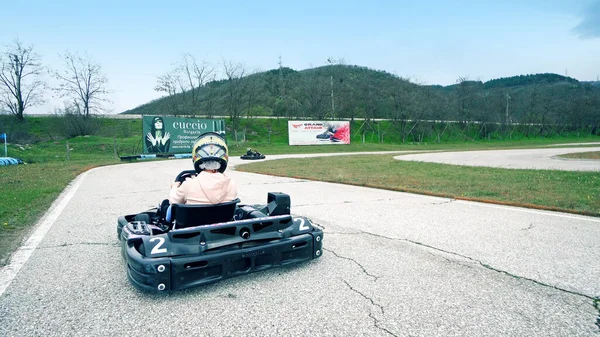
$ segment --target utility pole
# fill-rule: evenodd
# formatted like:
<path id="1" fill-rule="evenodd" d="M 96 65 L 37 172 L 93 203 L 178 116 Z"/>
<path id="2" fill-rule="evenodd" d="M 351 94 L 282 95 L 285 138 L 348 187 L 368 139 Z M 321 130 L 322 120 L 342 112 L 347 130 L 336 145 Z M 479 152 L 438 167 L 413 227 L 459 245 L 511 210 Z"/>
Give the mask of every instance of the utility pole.
<path id="1" fill-rule="evenodd" d="M 279 56 L 279 73 L 281 89 L 280 94 L 282 99 L 284 98 L 286 94 L 285 85 L 282 67 L 282 63 L 281 56 Z"/>
<path id="2" fill-rule="evenodd" d="M 508 93 L 506 95 L 506 124 L 510 124 L 509 117 L 509 100 L 511 99 Z"/>
<path id="3" fill-rule="evenodd" d="M 333 82 L 333 76 L 331 76 L 331 95 L 332 113 L 333 118 L 335 121 L 335 110 L 334 99 Z"/>
<path id="4" fill-rule="evenodd" d="M 333 79 L 333 75 L 330 76 L 331 84 L 331 97 L 332 115 L 332 119 L 335 120 L 335 113 L 334 96 Z M 330 57 L 327 61 L 332 67 L 333 63 L 333 62 Z M 334 68 L 331 68 L 332 72 L 333 71 L 332 69 Z"/>

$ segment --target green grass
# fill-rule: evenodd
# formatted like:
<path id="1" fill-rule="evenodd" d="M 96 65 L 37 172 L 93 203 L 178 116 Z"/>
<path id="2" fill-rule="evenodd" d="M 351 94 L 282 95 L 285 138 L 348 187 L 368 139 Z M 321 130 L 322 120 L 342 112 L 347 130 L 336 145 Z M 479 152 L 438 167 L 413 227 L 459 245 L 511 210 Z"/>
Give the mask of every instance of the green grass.
<path id="1" fill-rule="evenodd" d="M 331 182 L 454 198 L 569 212 L 596 216 L 600 216 L 600 175 L 596 172 L 574 172 L 543 170 L 521 170 L 473 167 L 401 161 L 394 160 L 391 155 L 370 155 L 368 156 L 343 156 L 327 158 L 327 165 L 323 164 L 323 158 L 290 159 L 253 163 L 237 167 L 239 171 Z"/>
<path id="2" fill-rule="evenodd" d="M 558 156 L 562 158 L 575 159 L 598 160 L 600 160 L 600 152 L 582 152 L 580 153 L 572 153 Z"/>

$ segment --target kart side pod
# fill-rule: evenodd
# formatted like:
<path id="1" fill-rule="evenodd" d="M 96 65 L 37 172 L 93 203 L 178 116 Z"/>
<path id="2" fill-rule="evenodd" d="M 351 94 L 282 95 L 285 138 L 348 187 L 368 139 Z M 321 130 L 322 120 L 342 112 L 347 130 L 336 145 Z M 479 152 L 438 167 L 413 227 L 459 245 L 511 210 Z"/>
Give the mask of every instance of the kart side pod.
<path id="1" fill-rule="evenodd" d="M 290 205 L 291 203 L 289 195 L 284 193 L 278 192 L 268 192 L 267 199 L 267 215 L 275 216 L 276 215 L 290 215 Z"/>

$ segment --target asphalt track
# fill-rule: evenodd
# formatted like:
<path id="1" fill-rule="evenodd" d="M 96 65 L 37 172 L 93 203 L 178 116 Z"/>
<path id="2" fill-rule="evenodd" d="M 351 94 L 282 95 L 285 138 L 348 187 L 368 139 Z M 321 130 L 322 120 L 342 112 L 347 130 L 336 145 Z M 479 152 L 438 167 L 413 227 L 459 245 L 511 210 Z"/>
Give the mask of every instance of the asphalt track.
<path id="1" fill-rule="evenodd" d="M 555 148 L 531 149 L 480 151 L 444 152 L 402 155 L 393 158 L 400 160 L 431 162 L 456 165 L 495 167 L 517 169 L 563 170 L 572 171 L 600 171 L 600 160 L 594 160 L 566 159 L 558 157 L 563 154 L 572 153 L 600 151 L 600 147 L 585 147 L 583 148 Z"/>
<path id="2" fill-rule="evenodd" d="M 21 262 L 3 269 L 0 282 L 0 336 L 189 335 L 202 336 L 600 336 L 600 312 L 594 305 L 594 298 L 600 295 L 600 218 L 501 206 L 334 184 L 252 174 L 231 170 L 230 175 L 239 183 L 240 197 L 244 203 L 264 203 L 267 191 L 282 191 L 292 195 L 292 213 L 309 217 L 325 229 L 323 258 L 294 267 L 273 270 L 230 279 L 211 285 L 165 295 L 149 295 L 138 292 L 128 284 L 116 237 L 116 220 L 119 215 L 134 213 L 153 206 L 166 196 L 170 182 L 179 171 L 190 168 L 190 159 L 125 164 L 95 169 L 80 176 L 56 201 L 29 241 L 16 255 Z M 231 167 L 242 162 L 232 157 Z"/>

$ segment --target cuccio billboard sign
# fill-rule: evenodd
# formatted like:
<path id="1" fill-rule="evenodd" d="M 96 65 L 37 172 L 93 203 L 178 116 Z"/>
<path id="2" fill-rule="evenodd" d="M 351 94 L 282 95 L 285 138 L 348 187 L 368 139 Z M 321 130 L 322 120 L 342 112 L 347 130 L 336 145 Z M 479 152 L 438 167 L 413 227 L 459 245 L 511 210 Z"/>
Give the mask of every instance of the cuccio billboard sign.
<path id="1" fill-rule="evenodd" d="M 170 153 L 174 154 L 181 153 L 191 153 L 194 141 L 201 135 L 207 132 L 216 132 L 225 136 L 225 125 L 224 120 L 218 119 L 205 119 L 183 118 L 164 116 L 143 116 L 143 133 L 144 153 Z"/>

